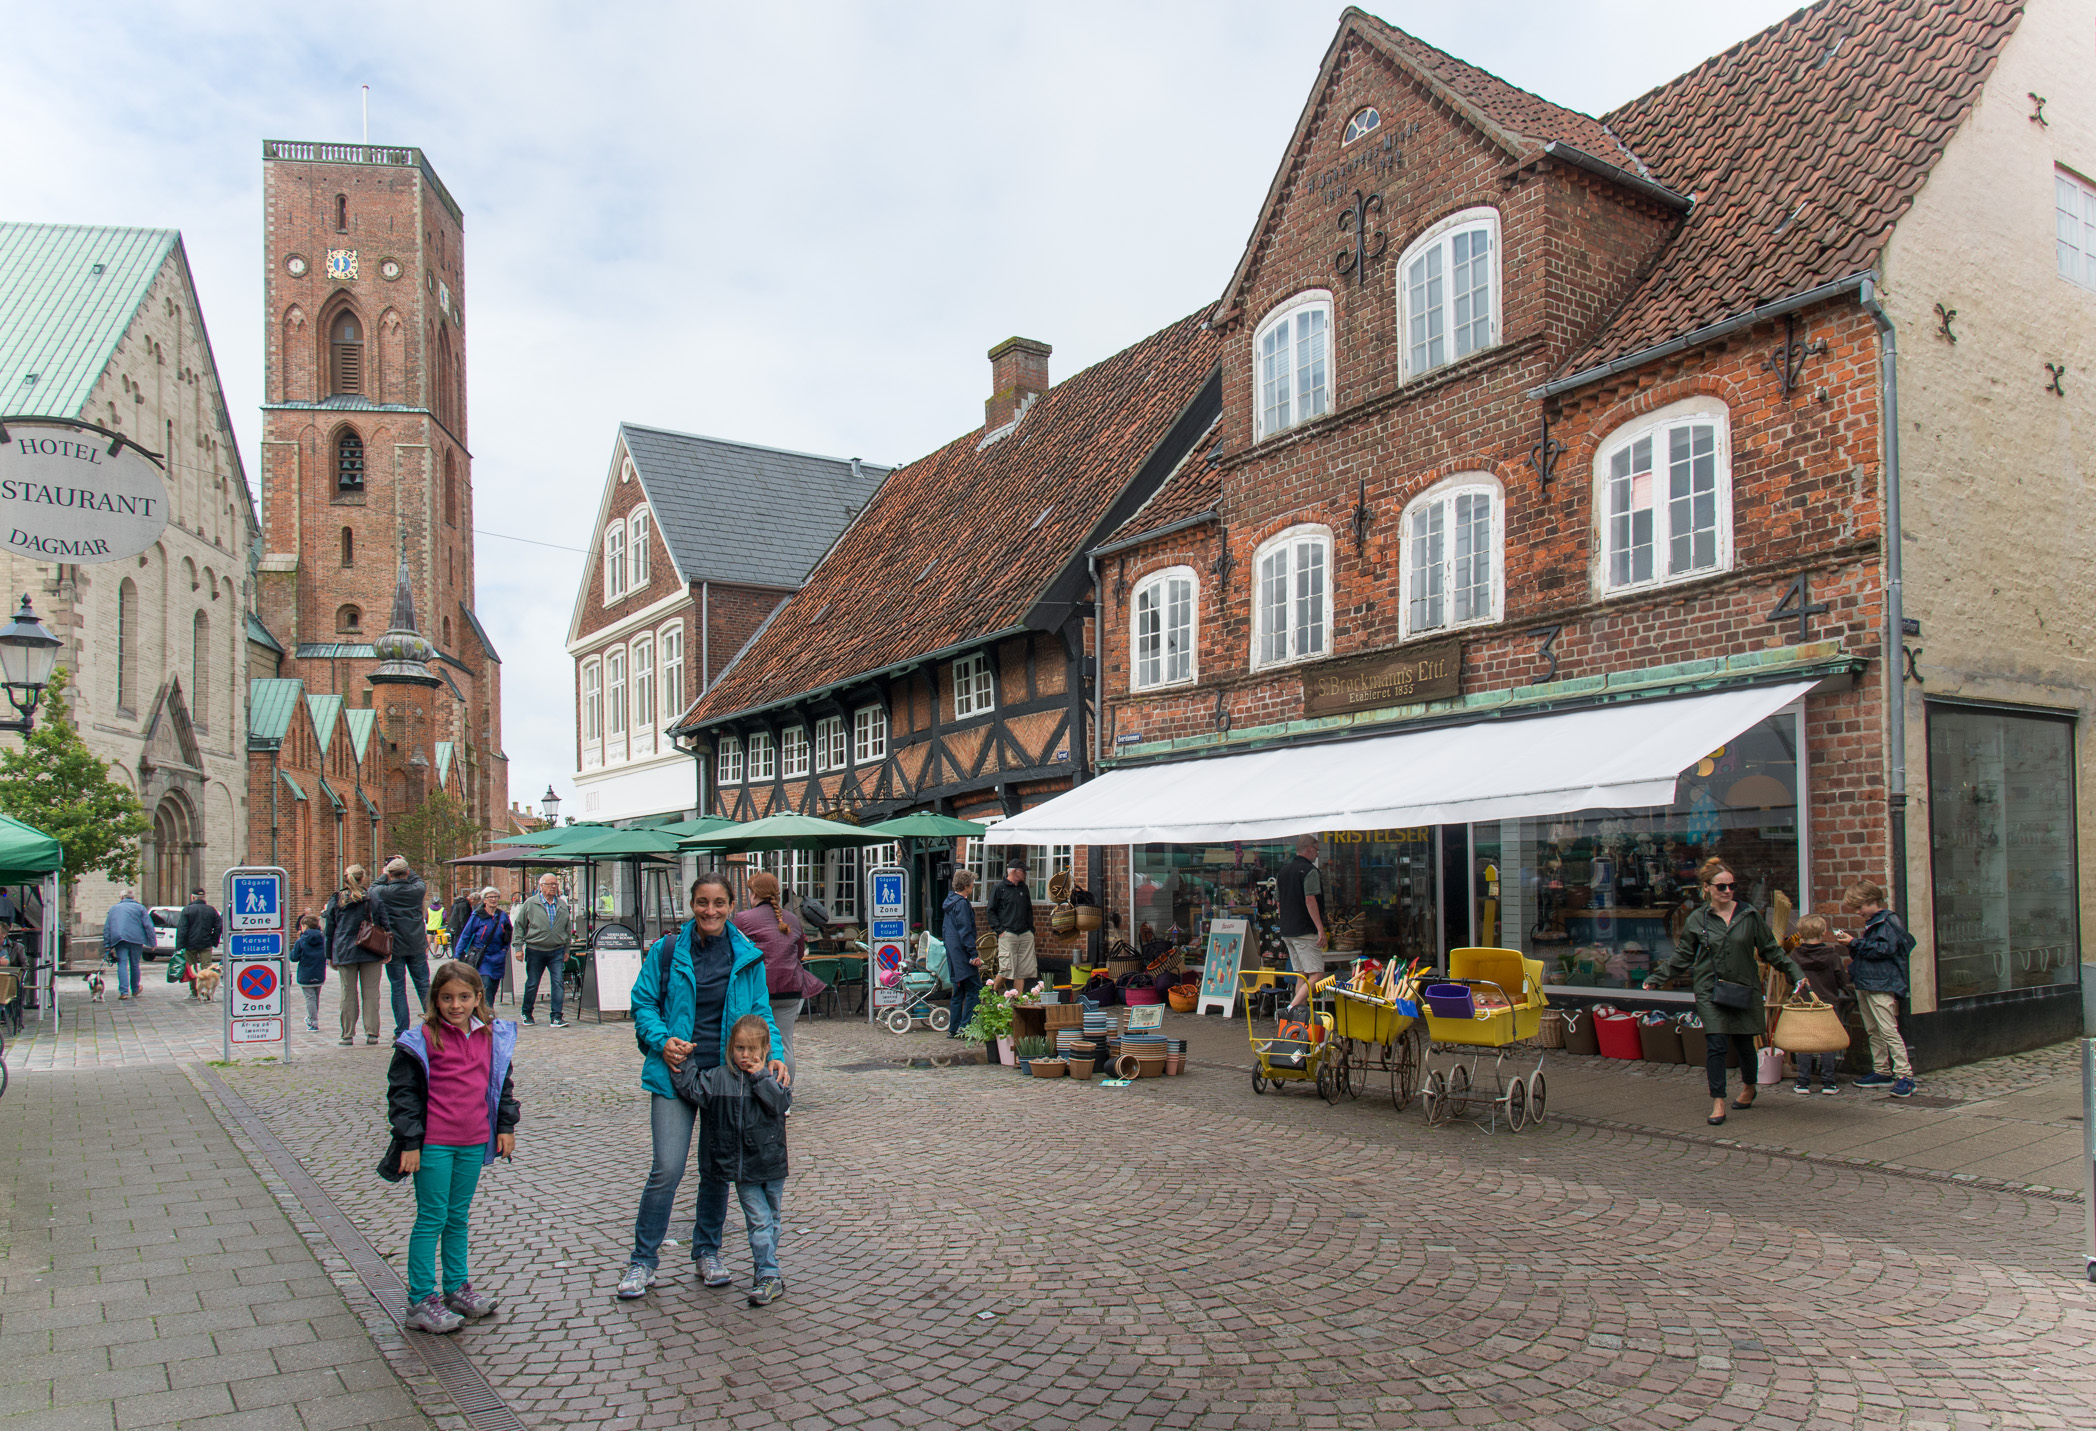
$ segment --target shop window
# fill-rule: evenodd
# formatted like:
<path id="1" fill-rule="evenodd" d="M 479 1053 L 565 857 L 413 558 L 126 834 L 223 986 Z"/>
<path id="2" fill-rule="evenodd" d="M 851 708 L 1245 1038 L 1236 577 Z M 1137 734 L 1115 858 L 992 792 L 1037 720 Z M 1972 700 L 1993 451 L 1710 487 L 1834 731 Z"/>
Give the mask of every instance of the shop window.
<path id="1" fill-rule="evenodd" d="M 748 737 L 746 749 L 748 779 L 753 782 L 774 780 L 776 771 L 776 749 L 771 735 L 766 732 L 757 732 Z"/>
<path id="2" fill-rule="evenodd" d="M 629 562 L 630 578 L 629 589 L 637 591 L 645 587 L 649 580 L 649 542 L 650 514 L 644 507 L 629 520 Z"/>
<path id="3" fill-rule="evenodd" d="M 814 729 L 815 767 L 818 774 L 847 768 L 849 764 L 849 751 L 844 720 L 840 717 L 827 717 L 818 721 Z"/>
<path id="4" fill-rule="evenodd" d="M 604 598 L 607 603 L 620 599 L 627 592 L 628 570 L 625 557 L 625 523 L 615 519 L 608 527 L 604 539 L 604 556 L 603 563 L 605 582 Z"/>
<path id="5" fill-rule="evenodd" d="M 742 743 L 737 737 L 725 736 L 718 741 L 716 753 L 716 783 L 721 786 L 737 785 L 743 782 L 744 762 Z"/>
<path id="6" fill-rule="evenodd" d="M 353 430 L 345 429 L 337 437 L 335 447 L 335 467 L 338 493 L 361 493 L 365 487 L 366 463 L 365 448 L 359 435 Z"/>
<path id="7" fill-rule="evenodd" d="M 1380 127 L 1381 121 L 1379 113 L 1374 107 L 1365 107 L 1350 118 L 1343 133 L 1342 143 L 1343 147 L 1352 143 Z"/>
<path id="8" fill-rule="evenodd" d="M 1256 555 L 1257 590 L 1254 668 L 1321 656 L 1328 650 L 1330 531 L 1321 525 L 1290 528 L 1262 545 Z"/>
<path id="9" fill-rule="evenodd" d="M 2072 724 L 2064 719 L 1931 703 L 1928 707 L 1929 784 L 1937 991 L 1941 1000 L 2075 983 L 2079 958 Z"/>
<path id="10" fill-rule="evenodd" d="M 2056 259 L 2060 276 L 2086 288 L 2096 288 L 2096 187 L 2063 170 L 2055 170 L 2055 189 Z"/>
<path id="11" fill-rule="evenodd" d="M 1500 594 L 1503 583 L 1499 484 L 1476 476 L 1454 479 L 1425 492 L 1408 506 L 1402 519 L 1401 588 L 1405 593 L 1405 633 L 1410 635 L 1496 621 L 1500 616 Z"/>
<path id="12" fill-rule="evenodd" d="M 1641 589 L 1708 575 L 1731 566 L 1731 492 L 1727 409 L 1716 399 L 1697 398 L 1665 407 L 1617 430 L 1603 443 L 1596 460 L 1597 506 L 1602 515 L 1602 586 L 1603 594 Z"/>
<path id="13" fill-rule="evenodd" d="M 683 713 L 684 705 L 684 666 L 681 622 L 662 627 L 657 636 L 661 655 L 662 714 L 665 721 L 673 720 Z"/>
<path id="14" fill-rule="evenodd" d="M 1398 266 L 1399 333 L 1403 336 L 1403 377 L 1411 380 L 1499 342 L 1498 213 L 1491 208 L 1474 208 L 1457 213 L 1433 226 L 1406 250 Z"/>
<path id="15" fill-rule="evenodd" d="M 1140 690 L 1186 682 L 1195 679 L 1195 658 L 1197 578 L 1191 567 L 1170 568 L 1145 578 L 1135 590 L 1132 608 L 1133 685 Z"/>
<path id="16" fill-rule="evenodd" d="M 1332 304 L 1329 292 L 1319 290 L 1297 295 L 1264 321 L 1255 334 L 1257 438 L 1265 438 L 1324 414 L 1331 410 L 1330 336 Z"/>
<path id="17" fill-rule="evenodd" d="M 979 652 L 953 662 L 954 715 L 957 719 L 989 713 L 995 708 L 994 674 L 990 656 Z"/>
<path id="18" fill-rule="evenodd" d="M 779 756 L 781 775 L 786 779 L 803 778 L 809 774 L 810 756 L 808 733 L 804 727 L 794 726 L 781 731 L 779 741 Z"/>
<path id="19" fill-rule="evenodd" d="M 888 712 L 878 706 L 861 708 L 854 713 L 853 742 L 853 763 L 860 764 L 875 762 L 885 758 L 887 751 L 888 727 Z"/>

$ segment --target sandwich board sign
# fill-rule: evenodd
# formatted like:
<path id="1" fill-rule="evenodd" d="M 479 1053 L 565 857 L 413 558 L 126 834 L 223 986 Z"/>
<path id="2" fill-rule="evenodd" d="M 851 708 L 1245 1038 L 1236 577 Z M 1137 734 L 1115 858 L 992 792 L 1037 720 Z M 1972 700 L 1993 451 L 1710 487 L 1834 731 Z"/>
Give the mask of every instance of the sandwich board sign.
<path id="1" fill-rule="evenodd" d="M 1238 977 L 1244 962 L 1248 921 L 1241 919 L 1219 919 L 1211 920 L 1201 983 L 1197 1012 L 1204 1015 L 1211 1012 L 1211 1004 L 1218 1005 L 1220 1013 L 1227 1018 L 1233 1013 L 1238 992 Z"/>
<path id="2" fill-rule="evenodd" d="M 286 956 L 285 897 L 286 873 L 279 867 L 237 867 L 226 871 L 223 899 L 228 948 L 219 993 L 223 1006 L 224 1059 L 263 1058 L 290 1059 L 287 986 L 292 968 Z"/>
<path id="3" fill-rule="evenodd" d="M 869 984 L 873 992 L 867 1003 L 869 1023 L 882 1011 L 905 1003 L 902 981 L 908 960 L 907 908 L 908 872 L 899 866 L 880 866 L 867 871 L 869 922 Z"/>

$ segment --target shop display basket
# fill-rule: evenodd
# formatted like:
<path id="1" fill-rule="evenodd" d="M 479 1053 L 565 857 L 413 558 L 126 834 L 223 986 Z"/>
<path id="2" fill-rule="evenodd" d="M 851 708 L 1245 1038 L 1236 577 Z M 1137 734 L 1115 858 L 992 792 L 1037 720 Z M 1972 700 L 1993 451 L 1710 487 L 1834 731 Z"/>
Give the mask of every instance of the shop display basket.
<path id="1" fill-rule="evenodd" d="M 1600 1052 L 1604 1057 L 1622 1060 L 1643 1060 L 1644 1052 L 1636 1016 L 1616 1010 L 1597 1010 L 1593 1015 Z"/>
<path id="2" fill-rule="evenodd" d="M 1562 1017 L 1564 1028 L 1564 1048 L 1567 1053 L 1586 1056 L 1598 1056 L 1599 1048 L 1591 1010 L 1576 1010 L 1565 1013 Z"/>
<path id="3" fill-rule="evenodd" d="M 1637 1029 L 1644 1061 L 1668 1064 L 1683 1063 L 1683 1042 L 1679 1032 L 1672 1021 L 1663 1019 L 1657 1022 L 1649 1022 L 1640 1018 Z"/>
<path id="4" fill-rule="evenodd" d="M 1058 1058 L 1037 1058 L 1030 1061 L 1030 1074 L 1036 1078 L 1052 1078 L 1065 1076 L 1069 1070 L 1065 1060 Z"/>

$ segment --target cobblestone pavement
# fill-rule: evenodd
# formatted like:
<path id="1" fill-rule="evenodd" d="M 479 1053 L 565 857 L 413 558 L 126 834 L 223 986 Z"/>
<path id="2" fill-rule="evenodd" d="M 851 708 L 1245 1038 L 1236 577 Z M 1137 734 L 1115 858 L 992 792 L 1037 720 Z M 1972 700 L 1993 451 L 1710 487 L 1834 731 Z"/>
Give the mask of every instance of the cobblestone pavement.
<path id="1" fill-rule="evenodd" d="M 26 1013 L 20 1035 L 7 1041 L 7 1063 L 14 1073 L 76 1068 L 102 1069 L 166 1064 L 181 1059 L 217 1059 L 223 1052 L 223 1003 L 187 998 L 186 986 L 164 984 L 165 961 L 144 966 L 144 995 L 137 1001 L 118 1001 L 112 966 L 103 1003 L 90 1002 L 80 978 L 58 980 L 61 1022 L 39 1021 L 34 1010 Z"/>
<path id="2" fill-rule="evenodd" d="M 1192 1026 L 1216 1066 L 1122 1088 L 1031 1080 L 985 1066 L 903 1069 L 892 1060 L 960 1046 L 825 1020 L 803 1025 L 784 1264 L 788 1297 L 763 1311 L 696 1285 L 681 1248 L 665 1248 L 665 1283 L 636 1304 L 612 1298 L 648 1158 L 646 1110 L 627 1024 L 523 1029 L 516 1077 L 525 1112 L 516 1163 L 490 1169 L 476 1207 L 475 1278 L 504 1295 L 503 1314 L 460 1335 L 464 1349 L 527 1425 L 807 1427 L 1682 1427 L 2083 1426 L 2096 1394 L 2096 1288 L 2082 1280 L 2079 1203 L 1618 1127 L 1557 1123 L 1515 1136 L 1425 1125 L 1370 1100 L 1332 1108 L 1301 1092 L 1255 1099 L 1219 1031 Z M 398 1261 L 412 1200 L 375 1179 L 385 1049 L 325 1047 L 289 1066 L 248 1066 L 223 1073 L 375 1246 Z M 746 1276 L 738 1214 L 729 1214 L 729 1260 Z M 688 1237 L 692 1186 L 685 1185 L 672 1235 Z"/>

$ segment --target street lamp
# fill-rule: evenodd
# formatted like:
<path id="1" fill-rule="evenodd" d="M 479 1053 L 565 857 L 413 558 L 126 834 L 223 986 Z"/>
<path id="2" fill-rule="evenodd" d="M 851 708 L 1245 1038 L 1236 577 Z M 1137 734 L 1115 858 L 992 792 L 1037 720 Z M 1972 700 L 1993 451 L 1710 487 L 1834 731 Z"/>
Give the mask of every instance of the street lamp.
<path id="1" fill-rule="evenodd" d="M 541 799 L 541 813 L 549 825 L 556 824 L 561 801 L 549 783 L 548 789 Z"/>
<path id="2" fill-rule="evenodd" d="M 26 593 L 12 621 L 0 631 L 0 681 L 19 719 L 0 720 L 0 729 L 26 735 L 33 727 L 34 713 L 52 673 L 62 643 L 39 620 Z"/>

